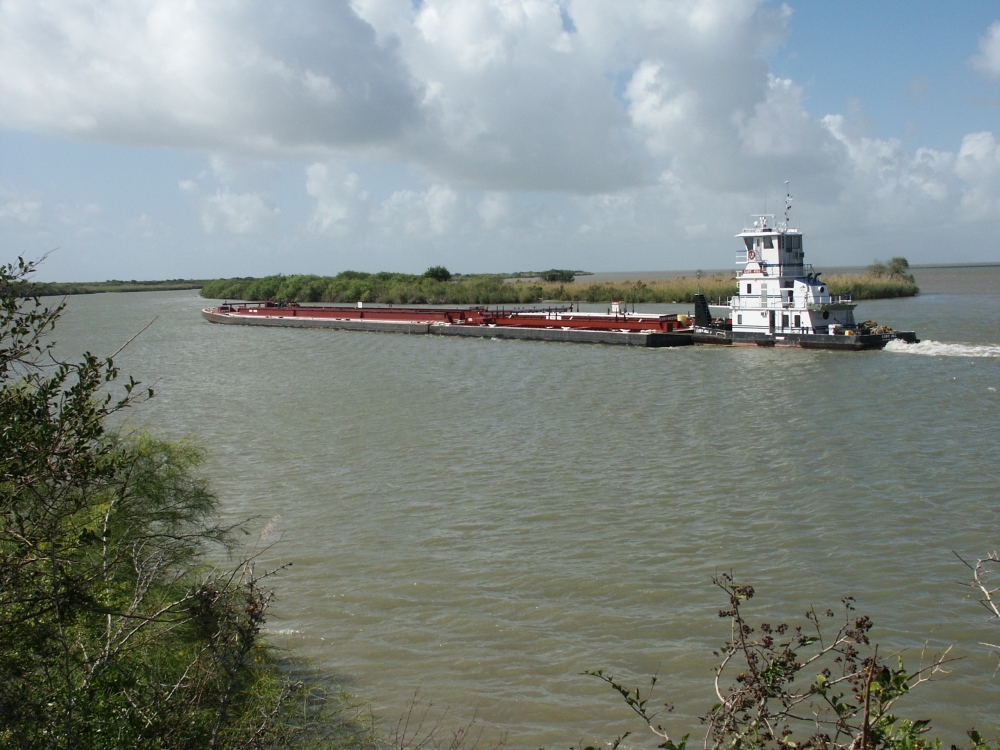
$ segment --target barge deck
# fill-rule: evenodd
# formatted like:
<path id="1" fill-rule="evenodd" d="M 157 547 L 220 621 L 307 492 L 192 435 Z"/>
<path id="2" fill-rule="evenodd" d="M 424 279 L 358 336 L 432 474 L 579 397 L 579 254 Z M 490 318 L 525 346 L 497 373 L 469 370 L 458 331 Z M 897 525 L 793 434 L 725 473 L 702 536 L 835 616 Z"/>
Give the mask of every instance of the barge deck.
<path id="1" fill-rule="evenodd" d="M 575 312 L 570 307 L 504 310 L 491 310 L 483 307 L 463 308 L 373 306 L 312 306 L 263 302 L 230 304 L 203 309 L 202 316 L 210 322 L 219 324 L 329 329 L 426 335 L 604 344 L 656 348 L 692 345 L 694 340 L 685 316 L 630 313 L 615 302 L 607 313 Z"/>

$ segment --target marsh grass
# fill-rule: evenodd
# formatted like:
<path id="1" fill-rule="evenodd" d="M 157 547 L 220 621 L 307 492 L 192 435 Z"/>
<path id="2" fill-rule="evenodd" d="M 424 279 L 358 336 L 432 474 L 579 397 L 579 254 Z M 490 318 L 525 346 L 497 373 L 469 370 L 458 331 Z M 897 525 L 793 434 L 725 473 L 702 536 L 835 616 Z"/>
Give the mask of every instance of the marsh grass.
<path id="1" fill-rule="evenodd" d="M 125 281 L 113 280 L 101 282 L 33 282 L 25 287 L 24 293 L 34 296 L 61 296 L 110 292 L 126 292 L 169 291 L 195 289 L 201 288 L 206 282 L 202 280 L 192 280 L 176 279 L 159 281 Z"/>
<path id="2" fill-rule="evenodd" d="M 211 299 L 296 301 L 302 303 L 350 303 L 359 302 L 402 304 L 457 304 L 462 305 L 529 304 L 545 301 L 596 303 L 619 301 L 638 303 L 692 303 L 699 290 L 712 300 L 736 294 L 735 276 L 717 273 L 700 279 L 694 277 L 616 282 L 549 282 L 536 279 L 515 279 L 496 275 L 464 276 L 445 281 L 423 276 L 388 273 L 368 274 L 348 271 L 333 277 L 307 275 L 207 281 L 200 294 Z M 912 296 L 919 291 L 915 284 L 902 279 L 865 275 L 840 275 L 825 278 L 832 294 L 851 294 L 859 300 Z"/>
<path id="3" fill-rule="evenodd" d="M 887 277 L 868 274 L 862 275 L 832 275 L 824 278 L 832 294 L 850 294 L 857 300 L 883 299 L 914 296 L 919 293 L 919 287 L 911 280 L 898 277 Z"/>

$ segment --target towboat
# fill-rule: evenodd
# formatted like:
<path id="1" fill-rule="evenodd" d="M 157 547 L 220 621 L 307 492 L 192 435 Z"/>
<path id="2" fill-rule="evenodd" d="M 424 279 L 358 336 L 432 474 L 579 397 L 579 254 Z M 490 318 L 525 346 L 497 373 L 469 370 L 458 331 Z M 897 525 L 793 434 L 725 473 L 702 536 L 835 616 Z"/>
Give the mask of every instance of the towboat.
<path id="1" fill-rule="evenodd" d="M 856 305 L 850 295 L 832 295 L 827 285 L 809 264 L 805 264 L 801 230 L 790 226 L 789 219 L 792 197 L 786 193 L 784 220 L 775 223 L 773 214 L 754 214 L 754 224 L 736 236 L 743 241 L 737 253 L 737 293 L 721 304 L 722 313 L 715 316 L 705 296 L 697 294 L 692 335 L 696 344 L 752 345 L 854 350 L 881 349 L 894 339 L 916 344 L 918 340 L 913 331 L 895 331 L 874 321 L 856 322 L 854 312 Z"/>

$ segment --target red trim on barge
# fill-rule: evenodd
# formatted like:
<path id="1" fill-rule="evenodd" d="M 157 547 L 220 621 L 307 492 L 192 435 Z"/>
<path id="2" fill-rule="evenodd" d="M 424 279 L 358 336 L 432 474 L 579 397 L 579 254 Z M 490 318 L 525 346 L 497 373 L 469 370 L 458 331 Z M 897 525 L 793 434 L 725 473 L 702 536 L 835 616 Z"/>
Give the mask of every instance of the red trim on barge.
<path id="1" fill-rule="evenodd" d="M 506 310 L 486 308 L 369 306 L 359 302 L 356 306 L 315 306 L 292 303 L 259 302 L 255 303 L 228 303 L 205 311 L 215 315 L 238 319 L 271 319 L 294 318 L 304 320 L 344 320 L 382 322 L 417 323 L 480 327 L 538 328 L 574 330 L 636 332 L 688 332 L 691 326 L 686 319 L 675 314 L 628 313 L 620 303 L 613 303 L 607 313 L 574 311 L 572 306 Z"/>

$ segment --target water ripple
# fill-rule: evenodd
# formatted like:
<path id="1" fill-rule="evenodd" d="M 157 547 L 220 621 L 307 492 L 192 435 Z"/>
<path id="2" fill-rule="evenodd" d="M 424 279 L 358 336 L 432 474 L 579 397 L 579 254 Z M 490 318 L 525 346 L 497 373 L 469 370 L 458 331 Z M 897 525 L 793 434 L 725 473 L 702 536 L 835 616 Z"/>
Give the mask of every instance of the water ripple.
<path id="1" fill-rule="evenodd" d="M 113 351 L 157 307 L 158 323 L 118 358 L 125 371 L 159 383 L 160 396 L 135 416 L 177 436 L 195 433 L 208 452 L 207 471 L 230 517 L 278 515 L 282 540 L 272 554 L 295 564 L 281 575 L 273 638 L 347 679 L 391 718 L 418 689 L 429 701 L 509 730 L 514 750 L 615 737 L 629 719 L 607 692 L 578 673 L 600 667 L 639 679 L 659 669 L 683 734 L 711 702 L 711 652 L 727 635 L 711 576 L 726 569 L 757 584 L 763 615 L 777 621 L 853 594 L 876 622 L 876 637 L 894 649 L 955 644 L 967 657 L 943 686 L 914 697 L 918 713 L 934 718 L 957 742 L 966 726 L 990 720 L 999 693 L 978 643 L 997 638 L 958 584 L 966 575 L 951 550 L 971 559 L 996 547 L 1000 466 L 998 375 L 1000 308 L 993 297 L 948 299 L 948 321 L 976 344 L 939 344 L 940 296 L 883 305 L 879 318 L 908 315 L 937 338 L 917 345 L 891 344 L 887 352 L 850 353 L 710 347 L 639 351 L 600 346 L 212 326 L 196 318 L 200 299 L 179 293 L 75 297 L 62 336 L 76 350 Z M 900 351 L 944 356 L 899 357 Z"/>

